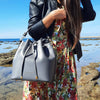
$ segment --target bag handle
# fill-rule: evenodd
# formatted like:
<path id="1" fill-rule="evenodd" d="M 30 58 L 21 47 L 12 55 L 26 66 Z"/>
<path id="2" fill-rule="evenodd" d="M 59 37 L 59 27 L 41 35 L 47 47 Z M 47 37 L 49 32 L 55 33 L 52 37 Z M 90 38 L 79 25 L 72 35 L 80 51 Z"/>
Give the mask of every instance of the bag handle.
<path id="1" fill-rule="evenodd" d="M 21 43 L 23 39 L 24 39 L 31 28 L 32 24 L 27 30 L 25 33 L 24 31 L 24 33 L 20 39 L 19 43 L 20 42 Z M 44 0 L 44 4 L 43 9 L 42 17 L 43 19 L 45 9 L 46 1 L 47 0 Z"/>

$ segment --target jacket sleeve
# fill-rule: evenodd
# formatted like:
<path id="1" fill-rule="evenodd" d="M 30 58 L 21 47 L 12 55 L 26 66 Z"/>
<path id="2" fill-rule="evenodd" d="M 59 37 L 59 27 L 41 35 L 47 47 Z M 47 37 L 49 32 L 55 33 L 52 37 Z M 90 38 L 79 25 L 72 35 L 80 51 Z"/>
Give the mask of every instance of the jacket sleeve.
<path id="1" fill-rule="evenodd" d="M 81 2 L 83 6 L 83 8 L 81 8 L 82 16 L 82 22 L 85 22 L 90 21 L 95 19 L 96 13 L 93 8 L 92 4 L 90 0 L 81 0 Z"/>
<path id="2" fill-rule="evenodd" d="M 42 21 L 42 11 L 44 2 L 41 0 L 42 1 L 38 0 L 31 0 L 30 2 L 29 11 L 29 15 L 28 28 L 30 28 L 29 33 L 30 36 L 35 39 L 35 38 L 39 38 L 43 35 L 41 34 L 44 34 L 46 30 L 47 30 Z"/>

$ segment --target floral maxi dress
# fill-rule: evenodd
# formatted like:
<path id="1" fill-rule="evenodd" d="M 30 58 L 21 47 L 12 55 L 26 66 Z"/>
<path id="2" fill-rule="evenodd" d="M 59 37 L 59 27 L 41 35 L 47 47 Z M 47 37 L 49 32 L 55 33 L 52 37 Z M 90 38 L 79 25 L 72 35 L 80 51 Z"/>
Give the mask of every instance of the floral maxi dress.
<path id="1" fill-rule="evenodd" d="M 71 46 L 69 42 L 68 37 L 66 34 L 65 29 L 65 22 L 63 21 L 56 21 L 55 26 L 55 28 L 54 33 L 52 38 L 53 40 L 53 47 L 56 48 L 57 61 L 56 76 L 56 80 L 51 83 L 43 82 L 36 82 L 28 81 L 24 81 L 23 96 L 23 100 L 78 100 L 77 89 L 77 75 L 75 61 L 73 52 L 71 50 Z M 57 32 L 57 30 L 59 26 L 61 26 L 59 32 Z"/>

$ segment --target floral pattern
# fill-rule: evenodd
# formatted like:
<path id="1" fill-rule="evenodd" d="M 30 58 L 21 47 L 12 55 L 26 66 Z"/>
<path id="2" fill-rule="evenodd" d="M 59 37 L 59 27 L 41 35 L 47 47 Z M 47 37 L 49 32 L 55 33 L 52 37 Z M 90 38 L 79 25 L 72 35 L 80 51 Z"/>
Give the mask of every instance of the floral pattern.
<path id="1" fill-rule="evenodd" d="M 56 79 L 52 83 L 42 82 L 38 82 L 26 81 L 24 82 L 23 95 L 23 100 L 78 100 L 77 89 L 77 77 L 76 66 L 73 52 L 71 50 L 71 46 L 68 39 L 67 33 L 65 31 L 65 23 L 62 19 L 62 21 L 58 20 L 60 21 L 56 21 L 55 26 L 55 28 L 53 36 L 53 46 L 56 51 L 57 58 L 57 62 L 56 75 L 55 74 Z M 59 28 L 59 32 L 58 30 Z"/>

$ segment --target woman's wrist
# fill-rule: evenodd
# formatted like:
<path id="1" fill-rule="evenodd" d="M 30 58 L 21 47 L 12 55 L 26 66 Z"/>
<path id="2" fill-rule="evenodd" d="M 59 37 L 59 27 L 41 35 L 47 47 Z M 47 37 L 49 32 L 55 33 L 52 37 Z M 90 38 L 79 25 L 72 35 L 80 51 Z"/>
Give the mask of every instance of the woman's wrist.
<path id="1" fill-rule="evenodd" d="M 54 11 L 50 12 L 47 16 L 42 19 L 42 21 L 45 27 L 47 28 L 52 24 L 55 19 L 55 16 L 53 12 Z"/>
<path id="2" fill-rule="evenodd" d="M 56 10 L 52 10 L 54 11 L 50 12 L 50 15 L 53 21 L 54 20 L 56 19 Z"/>

